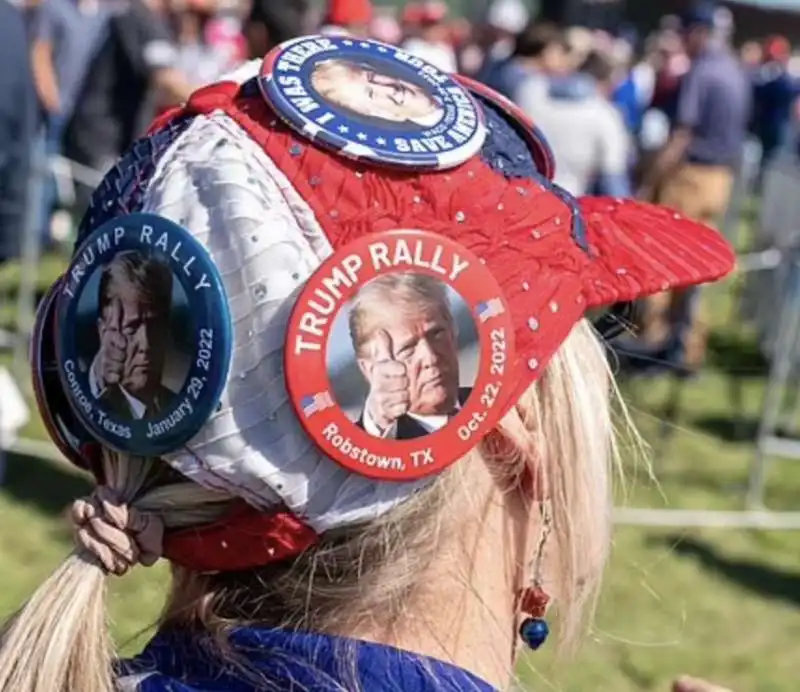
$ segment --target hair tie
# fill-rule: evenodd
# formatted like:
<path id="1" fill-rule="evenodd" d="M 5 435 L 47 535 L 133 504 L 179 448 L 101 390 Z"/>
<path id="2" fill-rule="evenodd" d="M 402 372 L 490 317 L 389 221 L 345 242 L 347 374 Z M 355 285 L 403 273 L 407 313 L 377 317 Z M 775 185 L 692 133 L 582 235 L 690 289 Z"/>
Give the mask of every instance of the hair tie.
<path id="1" fill-rule="evenodd" d="M 121 576 L 137 563 L 147 566 L 154 564 L 161 556 L 164 531 L 164 525 L 160 518 L 153 514 L 141 512 L 121 501 L 117 493 L 107 486 L 100 486 L 90 497 L 77 500 L 73 503 L 71 516 L 74 527 L 74 538 L 77 545 L 94 555 L 108 572 Z"/>

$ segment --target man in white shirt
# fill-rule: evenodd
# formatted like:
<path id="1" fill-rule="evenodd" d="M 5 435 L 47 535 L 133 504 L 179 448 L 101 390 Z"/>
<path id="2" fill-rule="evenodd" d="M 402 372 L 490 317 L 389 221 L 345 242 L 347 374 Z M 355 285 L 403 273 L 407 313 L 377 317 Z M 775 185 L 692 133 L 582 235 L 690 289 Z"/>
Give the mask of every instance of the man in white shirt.
<path id="1" fill-rule="evenodd" d="M 135 251 L 119 253 L 102 271 L 98 292 L 98 329 L 100 347 L 90 367 L 89 380 L 91 393 L 106 412 L 131 420 L 138 420 L 155 416 L 171 404 L 176 394 L 161 384 L 167 352 L 173 276 L 169 265 L 154 258 L 149 258 Z"/>
<path id="2" fill-rule="evenodd" d="M 360 371 L 369 385 L 369 392 L 358 425 L 376 438 L 413 439 L 440 430 L 460 408 L 470 394 L 472 389 L 459 387 L 459 368 L 456 323 L 450 310 L 444 285 L 431 277 L 413 273 L 399 273 L 379 277 L 362 288 L 354 300 L 350 314 L 350 332 Z"/>
<path id="3" fill-rule="evenodd" d="M 555 182 L 575 196 L 585 195 L 595 189 L 602 194 L 618 197 L 630 196 L 630 183 L 628 177 L 631 149 L 631 136 L 626 129 L 622 115 L 609 98 L 615 85 L 615 65 L 608 56 L 595 52 L 590 54 L 576 76 L 551 82 L 544 97 L 519 103 L 526 113 L 542 131 L 553 151 L 557 165 Z"/>

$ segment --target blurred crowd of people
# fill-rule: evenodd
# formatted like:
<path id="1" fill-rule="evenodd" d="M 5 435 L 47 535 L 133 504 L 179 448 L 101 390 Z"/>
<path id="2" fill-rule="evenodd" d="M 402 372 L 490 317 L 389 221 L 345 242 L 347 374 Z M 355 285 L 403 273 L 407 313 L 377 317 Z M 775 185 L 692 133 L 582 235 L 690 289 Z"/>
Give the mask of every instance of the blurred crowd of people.
<path id="1" fill-rule="evenodd" d="M 557 163 L 557 182 L 574 194 L 637 195 L 683 207 L 695 200 L 689 214 L 710 221 L 725 209 L 744 140 L 751 135 L 759 140 L 766 162 L 793 137 L 795 99 L 800 90 L 792 47 L 784 37 L 772 37 L 733 49 L 731 14 L 710 4 L 699 5 L 686 17 L 665 17 L 656 33 L 642 37 L 626 26 L 613 33 L 535 22 L 523 0 L 491 0 L 483 17 L 472 21 L 450 15 L 445 2 L 408 2 L 398 11 L 373 6 L 369 0 L 330 0 L 322 10 L 312 9 L 306 0 L 17 0 L 0 0 L 0 57 L 6 67 L 0 81 L 0 255 L 7 258 L 18 251 L 30 157 L 42 162 L 58 155 L 101 174 L 131 144 L 160 110 L 182 101 L 199 85 L 211 82 L 252 58 L 261 58 L 273 45 L 302 33 L 353 34 L 398 45 L 443 69 L 476 77 L 517 103 L 533 120 L 551 144 Z M 57 185 L 48 179 L 32 205 L 39 211 L 34 224 L 45 244 L 68 237 L 72 216 L 62 210 Z"/>

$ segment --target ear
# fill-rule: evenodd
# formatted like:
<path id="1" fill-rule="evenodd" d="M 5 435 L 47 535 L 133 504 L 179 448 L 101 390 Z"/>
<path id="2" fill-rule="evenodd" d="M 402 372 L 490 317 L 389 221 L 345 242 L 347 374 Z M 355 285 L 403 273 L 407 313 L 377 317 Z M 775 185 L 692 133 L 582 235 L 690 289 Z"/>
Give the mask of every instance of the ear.
<path id="1" fill-rule="evenodd" d="M 372 369 L 374 365 L 374 361 L 370 358 L 357 358 L 357 363 L 360 371 L 365 380 L 369 383 L 371 381 L 371 377 Z"/>

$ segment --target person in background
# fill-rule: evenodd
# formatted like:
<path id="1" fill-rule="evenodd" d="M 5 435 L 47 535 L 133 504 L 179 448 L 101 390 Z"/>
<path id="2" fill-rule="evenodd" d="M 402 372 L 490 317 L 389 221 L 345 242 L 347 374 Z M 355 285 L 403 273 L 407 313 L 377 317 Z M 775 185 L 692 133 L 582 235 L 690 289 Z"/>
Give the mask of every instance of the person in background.
<path id="1" fill-rule="evenodd" d="M 43 150 L 42 160 L 62 154 L 62 141 L 66 126 L 72 114 L 87 72 L 103 39 L 110 15 L 107 4 L 96 0 L 42 0 L 31 16 L 31 59 L 34 82 L 44 118 L 41 146 Z M 38 225 L 44 244 L 49 244 L 57 223 L 51 230 L 51 217 L 58 203 L 58 189 L 53 175 L 41 171 L 44 178 L 41 186 L 42 198 Z"/>
<path id="2" fill-rule="evenodd" d="M 370 0 L 329 0 L 324 14 L 320 33 L 326 35 L 348 35 L 361 38 L 369 37 L 369 28 L 374 15 L 374 9 Z M 274 0 L 276 5 L 281 4 L 282 0 Z"/>
<path id="3" fill-rule="evenodd" d="M 791 55 L 791 46 L 786 38 L 779 36 L 773 36 L 766 40 L 763 47 L 764 62 L 754 76 L 753 106 L 753 131 L 762 148 L 761 168 L 762 172 L 771 162 L 776 154 L 788 143 L 792 133 L 792 113 L 795 102 L 800 94 L 800 80 L 789 73 L 788 62 Z"/>
<path id="4" fill-rule="evenodd" d="M 107 171 L 117 159 L 146 129 L 156 113 L 158 99 L 162 105 L 179 104 L 191 94 L 191 83 L 176 66 L 178 54 L 158 0 L 131 0 L 130 4 L 111 18 L 108 34 L 88 70 L 65 136 L 65 154 L 72 160 L 99 172 Z M 86 206 L 88 190 L 81 189 L 80 207 Z"/>
<path id="5" fill-rule="evenodd" d="M 384 8 L 376 12 L 370 23 L 369 30 L 370 37 L 381 42 L 392 45 L 399 45 L 403 39 L 403 33 L 399 22 L 394 14 Z"/>
<path id="6" fill-rule="evenodd" d="M 576 196 L 592 193 L 617 197 L 629 197 L 631 193 L 628 173 L 631 149 L 631 141 L 622 116 L 610 99 L 616 84 L 615 64 L 611 57 L 593 50 L 578 71 L 584 86 L 578 91 L 565 81 L 555 81 L 550 86 L 547 100 L 541 104 L 532 117 L 545 136 L 553 151 L 557 164 L 554 182 Z"/>
<path id="7" fill-rule="evenodd" d="M 726 211 L 747 133 L 751 108 L 751 84 L 736 56 L 716 36 L 714 23 L 715 5 L 703 3 L 695 6 L 685 15 L 683 37 L 686 52 L 692 61 L 690 70 L 682 80 L 670 137 L 645 175 L 639 194 L 641 198 L 654 200 L 688 217 L 713 226 Z M 664 346 L 660 358 L 678 366 L 685 372 L 695 372 L 705 356 L 706 330 L 698 313 L 698 292 L 693 289 L 654 297 L 648 301 L 644 314 L 643 334 L 645 343 Z"/>
<path id="8" fill-rule="evenodd" d="M 490 86 L 507 96 L 521 107 L 529 117 L 535 118 L 535 113 L 546 96 L 550 78 L 567 74 L 570 69 L 570 56 L 568 46 L 560 29 L 555 25 L 548 23 L 531 23 L 517 38 L 514 51 L 509 59 L 499 67 L 499 73 L 490 77 Z"/>
<path id="9" fill-rule="evenodd" d="M 454 48 L 450 38 L 449 28 L 446 22 L 448 15 L 448 6 L 442 2 L 430 0 L 416 4 L 415 14 L 408 20 L 416 27 L 416 31 L 402 43 L 403 49 L 409 53 L 425 60 L 439 69 L 448 73 L 456 72 L 458 67 Z"/>
<path id="10" fill-rule="evenodd" d="M 485 54 L 482 67 L 476 74 L 476 78 L 508 98 L 512 98 L 515 89 L 524 76 L 524 69 L 520 63 L 512 59 L 515 51 L 518 36 L 528 27 L 530 16 L 528 10 L 520 0 L 495 0 L 489 5 L 482 28 Z"/>
<path id="11" fill-rule="evenodd" d="M 243 31 L 248 49 L 248 57 L 252 60 L 263 58 L 274 46 L 303 34 L 309 7 L 307 0 L 283 0 L 279 3 L 272 0 L 253 0 L 249 13 L 244 23 Z"/>
<path id="12" fill-rule="evenodd" d="M 207 40 L 207 28 L 217 11 L 216 0 L 170 0 L 169 13 L 173 34 L 176 38 L 176 52 L 175 68 L 181 71 L 194 88 L 213 82 L 234 66 L 229 55 L 213 46 Z M 166 100 L 169 104 L 169 94 Z"/>
<path id="13" fill-rule="evenodd" d="M 3 68 L 0 72 L 0 264 L 19 256 L 23 233 L 32 229 L 28 223 L 29 206 L 28 191 L 35 134 L 38 127 L 39 117 L 30 61 L 29 46 L 21 12 L 6 0 L 0 0 L 0 64 Z"/>
<path id="14" fill-rule="evenodd" d="M 762 44 L 757 41 L 745 41 L 739 48 L 740 61 L 747 71 L 754 73 L 758 71 L 764 60 L 764 56 Z"/>
<path id="15" fill-rule="evenodd" d="M 671 28 L 665 28 L 656 35 L 652 61 L 655 67 L 655 75 L 652 100 L 651 106 L 660 111 L 670 119 L 674 117 L 680 85 L 683 76 L 688 72 L 691 62 L 686 53 L 679 33 Z"/>

